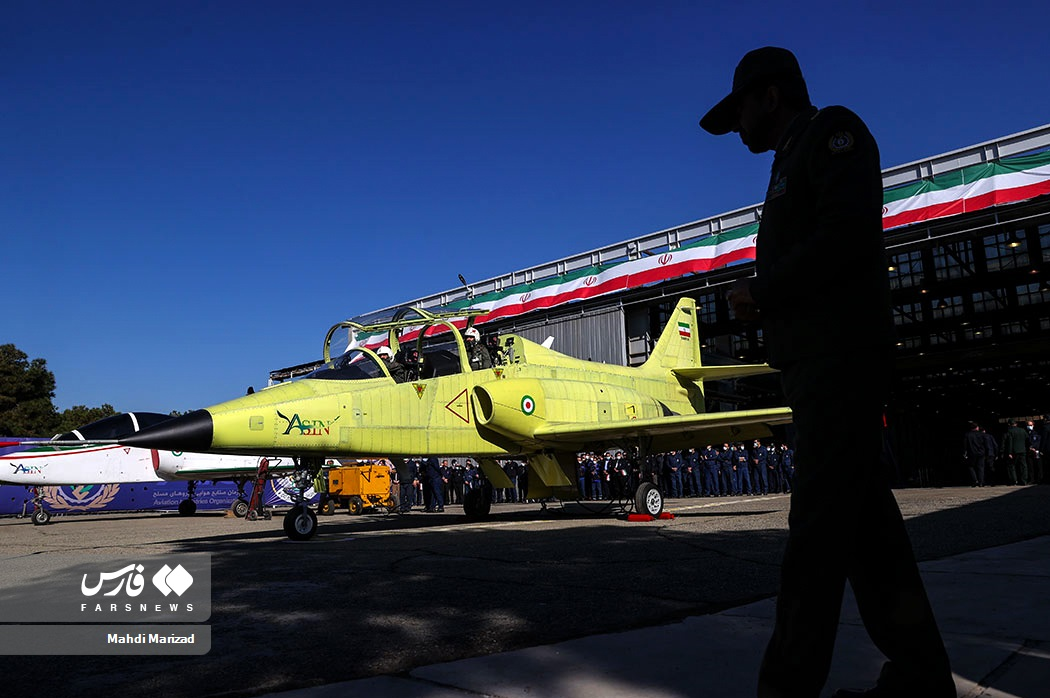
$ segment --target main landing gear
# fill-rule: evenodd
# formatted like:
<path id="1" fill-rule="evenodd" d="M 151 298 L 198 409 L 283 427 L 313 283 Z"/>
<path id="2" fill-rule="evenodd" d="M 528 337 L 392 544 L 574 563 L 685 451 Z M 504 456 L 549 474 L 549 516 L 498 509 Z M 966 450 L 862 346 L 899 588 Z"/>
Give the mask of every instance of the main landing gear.
<path id="1" fill-rule="evenodd" d="M 469 521 L 478 521 L 486 519 L 489 515 L 491 508 L 491 488 L 488 486 L 483 486 L 470 489 L 464 494 L 463 505 L 464 514 Z"/>
<path id="2" fill-rule="evenodd" d="M 245 518 L 250 508 L 248 500 L 244 490 L 247 480 L 241 479 L 235 481 L 238 491 L 238 499 L 233 502 L 231 506 L 231 511 L 236 518 Z"/>
<path id="3" fill-rule="evenodd" d="M 659 489 L 652 482 L 642 482 L 635 492 L 634 501 L 634 506 L 637 513 L 651 516 L 657 519 L 663 511 L 664 503 L 663 497 Z"/>

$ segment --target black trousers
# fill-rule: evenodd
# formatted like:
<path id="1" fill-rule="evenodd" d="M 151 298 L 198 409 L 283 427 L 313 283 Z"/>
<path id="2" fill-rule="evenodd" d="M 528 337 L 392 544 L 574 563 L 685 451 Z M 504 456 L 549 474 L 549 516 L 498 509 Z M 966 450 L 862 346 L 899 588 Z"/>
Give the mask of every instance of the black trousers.
<path id="1" fill-rule="evenodd" d="M 846 580 L 851 583 L 864 624 L 874 643 L 888 659 L 879 683 L 923 688 L 930 698 L 956 696 L 949 663 L 883 462 L 883 398 L 889 377 L 888 364 L 878 356 L 847 356 L 797 362 L 782 368 L 782 383 L 788 404 L 793 409 L 796 438 L 788 541 L 784 556 L 774 631 L 760 669 L 758 691 L 760 697 L 817 698 L 828 676 Z M 868 677 L 857 677 L 861 685 Z"/>

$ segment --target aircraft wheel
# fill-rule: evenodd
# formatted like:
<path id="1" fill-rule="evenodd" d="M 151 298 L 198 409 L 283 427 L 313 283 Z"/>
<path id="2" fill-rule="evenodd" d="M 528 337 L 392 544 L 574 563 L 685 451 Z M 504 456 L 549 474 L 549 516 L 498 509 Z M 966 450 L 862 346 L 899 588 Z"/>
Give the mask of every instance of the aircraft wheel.
<path id="1" fill-rule="evenodd" d="M 363 512 L 364 504 L 362 500 L 359 497 L 355 496 L 348 499 L 348 512 L 352 515 L 359 515 Z"/>
<path id="2" fill-rule="evenodd" d="M 49 523 L 51 518 L 51 514 L 42 508 L 38 508 L 32 513 L 31 518 L 34 525 L 45 525 Z"/>
<path id="3" fill-rule="evenodd" d="M 182 516 L 191 516 L 195 514 L 197 506 L 193 500 L 187 499 L 180 502 L 178 506 L 178 513 Z"/>
<path id="4" fill-rule="evenodd" d="M 335 514 L 336 505 L 334 501 L 330 499 L 326 499 L 324 502 L 319 505 L 318 510 L 318 514 L 328 516 Z"/>
<path id="5" fill-rule="evenodd" d="M 634 498 L 636 512 L 642 514 L 647 514 L 656 518 L 663 512 L 663 497 L 659 490 L 651 483 L 642 483 L 635 492 L 635 500 Z"/>
<path id="6" fill-rule="evenodd" d="M 244 518 L 248 512 L 249 503 L 242 499 L 237 499 L 233 504 L 231 508 L 235 517 L 240 518 Z"/>
<path id="7" fill-rule="evenodd" d="M 318 523 L 316 514 L 306 505 L 299 505 L 292 508 L 285 516 L 283 525 L 285 533 L 291 540 L 302 541 L 312 538 L 317 531 Z"/>
<path id="8" fill-rule="evenodd" d="M 470 489 L 464 496 L 463 506 L 464 512 L 468 520 L 473 521 L 483 520 L 488 517 L 491 509 L 491 502 L 483 488 Z"/>

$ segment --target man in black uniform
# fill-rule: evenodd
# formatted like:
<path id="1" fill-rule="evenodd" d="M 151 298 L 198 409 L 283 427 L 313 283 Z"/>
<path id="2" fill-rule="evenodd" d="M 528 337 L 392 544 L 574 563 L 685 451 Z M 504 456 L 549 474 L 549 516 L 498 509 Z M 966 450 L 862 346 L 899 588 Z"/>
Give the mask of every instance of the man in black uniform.
<path id="1" fill-rule="evenodd" d="M 864 692 L 838 691 L 836 696 L 949 698 L 956 695 L 948 660 L 881 457 L 883 400 L 891 365 L 892 327 L 881 215 L 883 200 L 878 148 L 863 121 L 844 107 L 813 108 L 799 64 L 790 50 L 768 47 L 747 53 L 735 71 L 732 92 L 707 113 L 699 124 L 715 136 L 735 131 L 752 153 L 775 151 L 757 242 L 756 277 L 738 283 L 727 296 L 736 315 L 746 321 L 761 320 L 769 363 L 778 369 L 796 427 L 795 476 L 775 626 L 759 672 L 758 696 L 819 696 L 828 674 L 846 579 L 850 581 L 868 634 L 887 658 L 876 688 Z"/>
<path id="2" fill-rule="evenodd" d="M 380 346 L 376 353 L 384 362 L 392 378 L 398 383 L 405 382 L 407 376 L 405 366 L 397 361 L 391 349 L 387 346 Z"/>
<path id="3" fill-rule="evenodd" d="M 986 455 L 986 443 L 979 426 L 971 421 L 968 425 L 968 430 L 964 436 L 963 447 L 963 457 L 966 463 L 971 479 L 971 485 L 975 487 L 983 487 Z"/>

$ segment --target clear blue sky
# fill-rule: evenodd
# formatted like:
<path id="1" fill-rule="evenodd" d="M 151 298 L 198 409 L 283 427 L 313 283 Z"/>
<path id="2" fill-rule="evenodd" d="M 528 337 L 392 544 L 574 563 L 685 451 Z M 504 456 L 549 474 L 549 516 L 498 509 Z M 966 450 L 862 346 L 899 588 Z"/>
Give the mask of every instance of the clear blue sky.
<path id="1" fill-rule="evenodd" d="M 45 2 L 9 0 L 0 7 L 0 117 L 2 121 L 0 187 L 4 292 L 0 340 L 46 361 L 57 380 L 56 406 L 111 404 L 120 411 L 192 410 L 243 394 L 248 385 L 265 386 L 268 370 L 315 359 L 327 328 L 341 319 L 457 286 L 457 273 L 474 281 L 759 202 L 767 182 L 770 157 L 750 155 L 734 135 L 715 138 L 698 129 L 697 119 L 728 91 L 735 62 L 750 48 L 772 44 L 796 51 L 817 105 L 843 104 L 860 113 L 880 141 L 884 168 L 1050 123 L 1045 30 L 1050 21 L 1046 2 L 857 3 L 555 2 Z"/>

